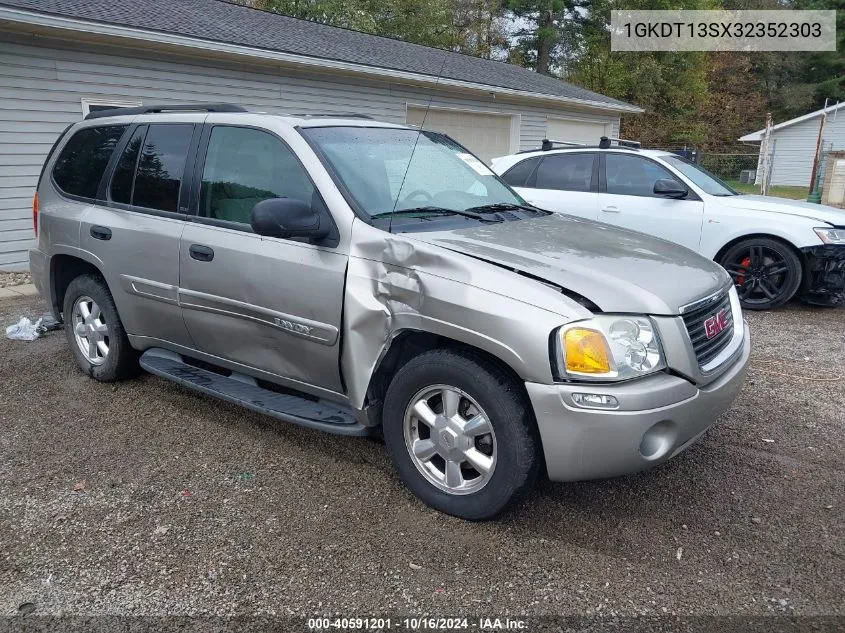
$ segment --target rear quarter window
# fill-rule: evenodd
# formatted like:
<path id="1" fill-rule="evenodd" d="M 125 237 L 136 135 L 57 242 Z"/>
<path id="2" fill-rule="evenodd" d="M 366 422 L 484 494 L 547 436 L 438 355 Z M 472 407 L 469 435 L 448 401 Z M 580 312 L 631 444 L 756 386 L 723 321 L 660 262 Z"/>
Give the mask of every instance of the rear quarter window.
<path id="1" fill-rule="evenodd" d="M 123 125 L 113 125 L 87 128 L 78 131 L 70 138 L 57 159 L 52 173 L 54 182 L 62 192 L 74 196 L 90 199 L 96 199 L 100 182 L 111 156 L 121 137 L 129 126 Z"/>

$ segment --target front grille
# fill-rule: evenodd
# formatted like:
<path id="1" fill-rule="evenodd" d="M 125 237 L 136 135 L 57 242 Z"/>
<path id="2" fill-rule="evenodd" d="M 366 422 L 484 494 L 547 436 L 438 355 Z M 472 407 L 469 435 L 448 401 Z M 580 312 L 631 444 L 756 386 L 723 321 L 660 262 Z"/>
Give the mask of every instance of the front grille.
<path id="1" fill-rule="evenodd" d="M 688 312 L 682 314 L 699 366 L 705 366 L 727 347 L 733 337 L 734 325 L 729 293 L 726 291 L 701 306 L 695 307 Z M 721 310 L 725 310 L 726 327 L 713 337 L 708 339 L 705 327 L 706 320 L 718 314 Z"/>

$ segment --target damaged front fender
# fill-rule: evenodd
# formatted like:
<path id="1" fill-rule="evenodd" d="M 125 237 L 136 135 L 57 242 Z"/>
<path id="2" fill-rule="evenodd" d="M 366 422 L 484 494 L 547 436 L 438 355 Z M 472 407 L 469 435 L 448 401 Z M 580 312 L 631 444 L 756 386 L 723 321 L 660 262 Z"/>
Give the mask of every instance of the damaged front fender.
<path id="1" fill-rule="evenodd" d="M 487 352 L 505 363 L 524 380 L 549 383 L 553 380 L 549 351 L 549 336 L 554 329 L 574 319 L 590 317 L 591 313 L 555 289 L 526 279 L 513 272 L 413 238 L 406 234 L 390 234 L 362 222 L 353 225 L 353 236 L 346 282 L 341 367 L 351 406 L 363 409 L 371 378 L 393 340 L 402 333 L 411 330 L 442 336 Z"/>

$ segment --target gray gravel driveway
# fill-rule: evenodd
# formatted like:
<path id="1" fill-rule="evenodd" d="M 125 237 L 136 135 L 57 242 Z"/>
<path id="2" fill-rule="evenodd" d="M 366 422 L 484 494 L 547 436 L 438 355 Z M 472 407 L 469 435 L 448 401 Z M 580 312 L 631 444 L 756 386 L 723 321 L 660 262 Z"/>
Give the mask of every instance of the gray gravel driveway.
<path id="1" fill-rule="evenodd" d="M 402 487 L 380 442 L 340 438 L 284 424 L 190 392 L 149 375 L 117 385 L 95 383 L 76 369 L 61 331 L 29 344 L 0 338 L 0 615 L 15 615 L 23 603 L 37 614 L 232 615 L 391 614 L 652 615 L 845 615 L 845 309 L 823 310 L 794 305 L 773 313 L 750 313 L 754 354 L 748 381 L 733 409 L 697 445 L 666 465 L 636 476 L 575 484 L 543 484 L 526 502 L 494 522 L 469 524 L 425 508 Z M 0 325 L 43 312 L 38 299 L 0 302 Z"/>

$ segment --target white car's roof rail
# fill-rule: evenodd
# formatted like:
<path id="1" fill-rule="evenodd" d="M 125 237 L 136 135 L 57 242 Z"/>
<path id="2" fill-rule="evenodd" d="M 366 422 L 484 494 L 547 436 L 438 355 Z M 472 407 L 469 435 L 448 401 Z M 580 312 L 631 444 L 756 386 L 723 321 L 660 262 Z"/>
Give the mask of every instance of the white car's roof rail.
<path id="1" fill-rule="evenodd" d="M 540 150 L 543 151 L 549 151 L 555 149 L 555 146 L 561 146 L 583 148 L 592 148 L 607 149 L 612 147 L 612 143 L 615 142 L 617 147 L 636 150 L 641 148 L 641 143 L 638 141 L 623 139 L 615 137 L 610 137 L 602 136 L 598 145 L 589 145 L 585 143 L 570 141 L 547 139 L 543 139 Z M 525 150 L 516 153 L 523 153 L 532 152 L 538 150 Z"/>

